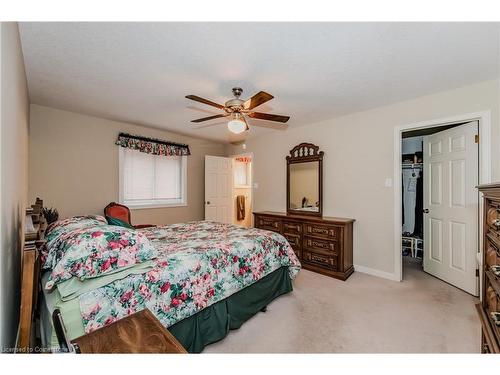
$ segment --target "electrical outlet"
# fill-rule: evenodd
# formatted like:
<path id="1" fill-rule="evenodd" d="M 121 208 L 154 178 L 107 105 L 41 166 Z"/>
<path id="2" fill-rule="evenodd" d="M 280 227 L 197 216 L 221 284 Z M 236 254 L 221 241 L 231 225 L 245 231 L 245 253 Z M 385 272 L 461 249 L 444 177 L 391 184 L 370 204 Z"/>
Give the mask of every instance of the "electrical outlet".
<path id="1" fill-rule="evenodd" d="M 386 178 L 385 181 L 385 187 L 392 187 L 392 178 Z"/>

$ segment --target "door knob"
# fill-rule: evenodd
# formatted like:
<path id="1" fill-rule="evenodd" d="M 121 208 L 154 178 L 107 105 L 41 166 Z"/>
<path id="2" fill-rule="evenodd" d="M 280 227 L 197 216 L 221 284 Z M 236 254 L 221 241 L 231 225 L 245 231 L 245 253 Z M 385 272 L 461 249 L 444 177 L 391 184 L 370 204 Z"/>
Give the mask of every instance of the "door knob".
<path id="1" fill-rule="evenodd" d="M 423 213 L 429 213 L 429 209 L 423 209 Z"/>
<path id="2" fill-rule="evenodd" d="M 206 204 L 209 205 L 210 203 L 210 201 L 207 201 Z"/>

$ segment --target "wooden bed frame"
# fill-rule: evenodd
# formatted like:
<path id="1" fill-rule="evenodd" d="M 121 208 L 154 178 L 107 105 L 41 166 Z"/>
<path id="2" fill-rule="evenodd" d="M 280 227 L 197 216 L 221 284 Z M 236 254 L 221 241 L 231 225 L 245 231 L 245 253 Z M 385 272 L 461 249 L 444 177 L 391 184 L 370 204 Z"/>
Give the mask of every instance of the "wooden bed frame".
<path id="1" fill-rule="evenodd" d="M 35 353 L 39 347 L 36 337 L 35 326 L 35 322 L 38 317 L 38 295 L 40 291 L 40 250 L 45 242 L 44 236 L 47 225 L 46 221 L 42 212 L 43 206 L 43 201 L 37 198 L 34 204 L 30 208 L 26 209 L 26 219 L 22 237 L 24 240 L 21 257 L 21 298 L 20 307 L 19 330 L 16 348 L 17 353 Z"/>

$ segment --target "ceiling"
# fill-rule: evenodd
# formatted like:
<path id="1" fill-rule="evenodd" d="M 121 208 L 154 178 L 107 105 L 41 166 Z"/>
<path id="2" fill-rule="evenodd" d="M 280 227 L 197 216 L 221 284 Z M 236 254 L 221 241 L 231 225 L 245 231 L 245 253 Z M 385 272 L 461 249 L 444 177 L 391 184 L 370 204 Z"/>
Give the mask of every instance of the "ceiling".
<path id="1" fill-rule="evenodd" d="M 193 125 L 190 120 L 219 113 L 217 109 L 185 99 L 185 95 L 194 94 L 222 104 L 229 99 L 234 86 L 243 87 L 243 100 L 262 89 L 276 96 L 273 100 L 259 107 L 259 111 L 292 116 L 287 127 L 303 126 L 323 120 L 485 80 L 498 78 L 499 26 L 494 23 L 19 23 L 31 102 L 90 115 L 146 125 L 224 142 L 237 140 L 219 120 Z M 287 131 L 274 129 L 273 123 L 249 119 L 251 129 L 245 137 L 253 137 L 270 132 Z M 258 123 L 266 127 L 251 126 Z"/>

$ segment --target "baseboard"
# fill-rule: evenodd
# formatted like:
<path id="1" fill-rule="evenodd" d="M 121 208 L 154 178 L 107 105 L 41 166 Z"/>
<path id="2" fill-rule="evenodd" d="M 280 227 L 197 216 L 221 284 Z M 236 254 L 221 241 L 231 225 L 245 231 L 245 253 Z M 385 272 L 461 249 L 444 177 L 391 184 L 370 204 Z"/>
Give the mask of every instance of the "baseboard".
<path id="1" fill-rule="evenodd" d="M 358 265 L 354 265 L 355 272 L 359 272 L 382 278 L 388 279 L 394 281 L 400 281 L 399 276 L 398 278 L 396 274 L 390 273 L 378 270 L 363 266 Z"/>

